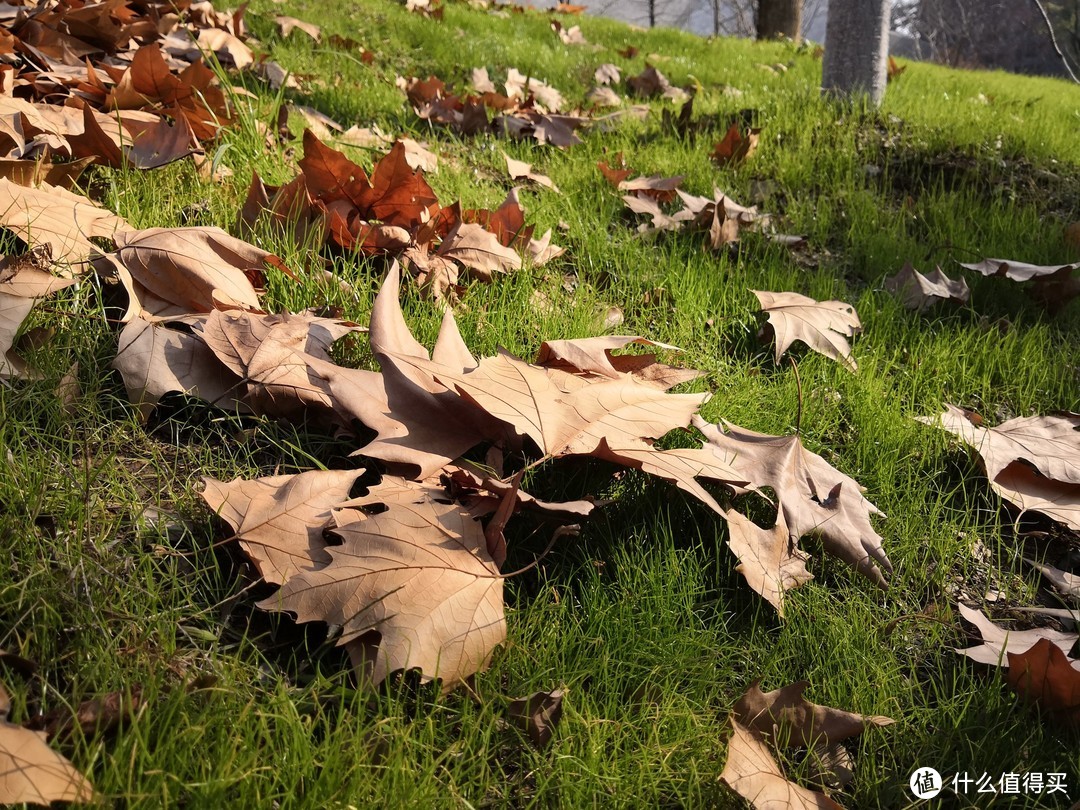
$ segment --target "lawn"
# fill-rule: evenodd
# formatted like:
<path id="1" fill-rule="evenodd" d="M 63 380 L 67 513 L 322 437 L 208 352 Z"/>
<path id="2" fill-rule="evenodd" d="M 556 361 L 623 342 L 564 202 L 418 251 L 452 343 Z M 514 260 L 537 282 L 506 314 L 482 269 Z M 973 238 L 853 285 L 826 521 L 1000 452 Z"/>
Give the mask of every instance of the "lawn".
<path id="1" fill-rule="evenodd" d="M 530 221 L 568 251 L 550 263 L 467 285 L 454 310 L 465 340 L 478 357 L 505 350 L 532 359 L 543 340 L 627 333 L 680 347 L 663 359 L 707 373 L 677 391 L 712 393 L 702 414 L 766 433 L 791 434 L 865 488 L 894 571 L 883 591 L 806 540 L 814 580 L 787 595 L 784 619 L 737 574 L 725 524 L 701 503 L 661 480 L 579 459 L 550 461 L 527 478 L 528 491 L 551 500 L 598 496 L 612 501 L 532 568 L 506 581 L 508 640 L 473 684 L 444 695 L 405 676 L 376 691 L 356 689 L 347 658 L 321 624 L 299 625 L 254 606 L 270 593 L 199 496 L 204 475 L 224 480 L 343 466 L 354 445 L 299 424 L 231 416 L 176 397 L 141 421 L 111 363 L 118 332 L 95 282 L 68 289 L 35 308 L 29 325 L 48 331 L 25 352 L 43 379 L 0 387 L 0 541 L 10 566 L 0 574 L 0 647 L 38 663 L 33 678 L 4 672 L 16 721 L 116 691 L 139 694 L 139 708 L 114 731 L 77 735 L 58 746 L 92 781 L 105 807 L 745 806 L 722 782 L 732 705 L 755 680 L 768 690 L 806 679 L 811 701 L 897 721 L 849 742 L 855 779 L 832 797 L 847 807 L 909 807 L 908 775 L 927 765 L 945 774 L 1066 773 L 1069 794 L 997 797 L 996 807 L 1058 807 L 1080 800 L 1080 738 L 1014 696 L 998 673 L 954 653 L 978 639 L 956 610 L 962 600 L 1007 627 L 1058 626 L 1015 607 L 1060 604 L 1023 557 L 1055 563 L 1080 549 L 1079 535 L 1028 513 L 1020 522 L 991 489 L 976 456 L 945 432 L 916 422 L 950 403 L 979 411 L 989 422 L 1080 407 L 1080 303 L 1051 315 L 1016 282 L 963 271 L 958 264 L 993 257 L 1056 265 L 1080 258 L 1064 234 L 1080 214 L 1080 87 L 1060 81 L 906 63 L 877 111 L 836 105 L 819 98 L 821 61 L 810 46 L 714 39 L 575 16 L 588 43 L 564 46 L 542 12 L 508 13 L 447 1 L 442 19 L 428 19 L 387 0 L 253 0 L 245 16 L 256 46 L 298 77 L 301 89 L 275 93 L 249 74 L 231 79 L 251 92 L 233 97 L 241 120 L 207 151 L 232 177 L 207 183 L 188 159 L 153 171 L 93 167 L 82 189 L 137 228 L 213 224 L 234 232 L 253 171 L 274 185 L 294 177 L 304 119 L 291 113 L 292 140 L 267 146 L 281 103 L 306 104 L 338 121 L 425 141 L 440 161 L 428 180 L 442 201 L 495 208 L 511 188 L 502 152 L 551 177 L 562 193 L 530 185 L 520 193 Z M 434 75 L 464 89 L 475 66 L 501 77 L 511 67 L 555 86 L 572 105 L 582 103 L 601 62 L 638 74 L 649 58 L 676 85 L 697 86 L 694 113 L 717 124 L 683 136 L 661 120 L 678 105 L 655 99 L 645 120 L 627 119 L 566 149 L 481 135 L 466 138 L 417 117 L 395 80 Z M 621 153 L 637 174 L 683 175 L 687 193 L 710 196 L 714 187 L 776 216 L 779 229 L 808 239 L 797 252 L 748 231 L 734 247 L 707 251 L 700 233 L 638 234 L 637 222 L 595 166 Z M 327 265 L 349 288 L 271 274 L 268 311 L 337 307 L 343 317 L 366 325 L 386 261 L 300 242 L 264 223 L 250 239 L 298 269 Z M 858 372 L 799 346 L 797 372 L 757 335 L 763 322 L 753 290 L 787 291 L 854 304 L 864 328 L 852 341 Z M 882 284 L 906 263 L 968 278 L 971 302 L 910 312 Z M 550 745 L 539 749 L 503 720 L 509 698 L 564 687 L 564 714 Z M 741 110 L 761 130 L 758 150 L 744 162 L 720 167 L 708 155 Z M 432 346 L 443 308 L 406 284 L 404 314 L 419 341 Z M 527 524 L 509 526 L 507 571 L 527 566 L 548 543 Z M 273 15 L 288 14 L 322 26 L 322 43 L 277 33 Z M 57 383 L 76 361 L 80 392 L 75 408 L 56 396 Z M 794 778 L 806 780 L 810 762 L 793 755 L 783 763 Z M 992 806 L 972 789 L 943 806 Z M 384 150 L 341 147 L 366 167 Z M 368 64 L 332 34 L 353 39 L 375 55 Z M 374 368 L 370 354 L 353 347 L 342 362 Z M 614 306 L 623 322 L 604 324 Z"/>

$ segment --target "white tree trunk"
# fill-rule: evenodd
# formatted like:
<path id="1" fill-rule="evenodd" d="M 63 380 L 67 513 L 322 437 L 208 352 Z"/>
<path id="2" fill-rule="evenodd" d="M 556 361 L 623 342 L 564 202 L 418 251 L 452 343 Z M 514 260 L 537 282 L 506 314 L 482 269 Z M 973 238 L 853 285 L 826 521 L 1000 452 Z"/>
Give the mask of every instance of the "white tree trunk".
<path id="1" fill-rule="evenodd" d="M 874 105 L 880 104 L 886 85 L 890 7 L 889 0 L 829 0 L 822 84 L 823 92 L 844 97 L 867 94 Z"/>

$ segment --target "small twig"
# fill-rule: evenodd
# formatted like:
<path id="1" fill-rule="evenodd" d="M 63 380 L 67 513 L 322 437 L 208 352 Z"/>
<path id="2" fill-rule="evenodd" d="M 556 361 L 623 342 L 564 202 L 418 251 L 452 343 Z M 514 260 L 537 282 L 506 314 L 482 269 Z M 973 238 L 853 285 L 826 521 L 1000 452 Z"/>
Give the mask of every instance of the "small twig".
<path id="1" fill-rule="evenodd" d="M 1048 14 L 1040 0 L 1032 0 L 1041 15 L 1047 27 L 1051 42 L 1055 52 L 1061 60 L 1070 78 L 1076 83 L 1080 84 L 1080 80 L 1072 69 L 1066 57 L 1058 45 L 1053 26 Z"/>
<path id="2" fill-rule="evenodd" d="M 547 546 L 534 561 L 521 568 L 511 572 L 497 575 L 500 578 L 506 579 L 526 572 L 539 565 L 543 560 L 551 551 L 558 540 L 565 535 L 577 535 L 580 531 L 580 525 L 575 524 L 561 526 L 555 529 Z"/>
<path id="3" fill-rule="evenodd" d="M 801 431 L 801 422 L 803 410 L 803 391 L 797 363 L 789 354 L 788 358 L 794 372 L 796 378 L 798 399 L 797 404 L 797 413 L 795 430 L 795 434 L 799 435 Z"/>

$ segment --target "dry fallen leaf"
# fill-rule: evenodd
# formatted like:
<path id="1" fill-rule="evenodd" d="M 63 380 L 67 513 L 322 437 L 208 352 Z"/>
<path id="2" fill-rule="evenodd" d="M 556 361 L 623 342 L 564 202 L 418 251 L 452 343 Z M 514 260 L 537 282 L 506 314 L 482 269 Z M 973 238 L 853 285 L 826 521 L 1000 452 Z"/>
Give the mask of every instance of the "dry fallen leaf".
<path id="1" fill-rule="evenodd" d="M 618 84 L 621 77 L 619 67 L 611 63 L 603 63 L 594 71 L 594 80 L 597 85 L 607 85 Z"/>
<path id="2" fill-rule="evenodd" d="M 989 258 L 977 263 L 959 263 L 963 267 L 978 272 L 986 276 L 1001 276 L 1020 282 L 1046 278 L 1061 273 L 1068 273 L 1076 268 L 1077 264 L 1068 264 L 1043 266 L 1009 260 Z"/>
<path id="3" fill-rule="evenodd" d="M 548 176 L 538 173 L 533 172 L 531 164 L 513 159 L 504 153 L 508 173 L 513 180 L 527 179 L 556 192 L 560 191 Z"/>
<path id="4" fill-rule="evenodd" d="M 924 275 L 914 268 L 909 262 L 895 275 L 885 280 L 884 286 L 886 290 L 895 294 L 899 297 L 906 308 L 922 312 L 940 300 L 950 300 L 966 304 L 971 294 L 966 282 L 962 277 L 954 280 L 948 278 L 939 267 L 928 275 Z"/>
<path id="5" fill-rule="evenodd" d="M 262 286 L 263 268 L 269 264 L 284 269 L 280 259 L 268 252 L 240 240 L 215 227 L 191 227 L 187 228 L 152 228 L 139 231 L 123 231 L 114 235 L 118 250 L 108 257 L 129 294 L 129 306 L 124 318 L 125 322 L 144 313 L 144 317 L 165 317 L 208 312 L 220 306 L 259 311 L 261 305 L 252 278 Z"/>
<path id="6" fill-rule="evenodd" d="M 753 155 L 758 145 L 760 134 L 760 128 L 748 128 L 745 133 L 741 131 L 738 123 L 733 123 L 723 139 L 715 145 L 710 156 L 713 161 L 721 166 L 741 163 Z"/>
<path id="7" fill-rule="evenodd" d="M 1080 576 L 1067 572 L 1055 567 L 1039 563 L 1029 559 L 1024 560 L 1035 568 L 1061 593 L 1073 599 L 1080 600 Z"/>
<path id="8" fill-rule="evenodd" d="M 917 421 L 942 427 L 960 438 L 980 454 L 993 490 L 1024 511 L 1039 511 L 1075 529 L 1080 531 L 1080 414 L 1062 413 L 1052 415 L 1015 418 L 992 428 L 983 428 L 979 416 L 948 404 L 944 413 L 935 418 L 921 417 Z"/>
<path id="9" fill-rule="evenodd" d="M 319 569 L 301 572 L 287 579 L 276 594 L 258 604 L 266 610 L 294 612 L 299 622 L 324 621 L 343 628 L 338 644 L 353 644 L 350 651 L 366 679 L 377 685 L 393 672 L 417 668 L 424 680 L 441 679 L 445 690 L 487 666 L 495 647 L 505 640 L 506 628 L 503 606 L 503 581 L 487 549 L 483 529 L 462 506 L 433 499 L 424 487 L 388 477 L 361 502 L 364 507 L 379 506 L 385 510 L 372 515 L 353 508 L 345 510 L 333 531 L 342 542 L 326 549 L 332 560 Z"/>
<path id="10" fill-rule="evenodd" d="M 232 527 L 241 546 L 267 583 L 279 585 L 298 573 L 327 566 L 331 561 L 322 529 L 330 522 L 333 509 L 347 502 L 351 488 L 364 470 L 339 471 L 315 471 L 250 480 L 236 479 L 227 483 L 205 476 L 202 496 L 208 506 Z"/>
<path id="11" fill-rule="evenodd" d="M 38 188 L 27 188 L 0 177 L 0 226 L 9 229 L 32 248 L 41 245 L 49 245 L 53 260 L 66 263 L 84 262 L 97 247 L 89 240 L 95 237 L 112 239 L 115 232 L 130 228 L 123 219 L 97 206 L 88 199 L 61 188 L 44 185 Z"/>
<path id="12" fill-rule="evenodd" d="M 862 495 L 862 489 L 856 481 L 832 467 L 821 457 L 806 450 L 797 436 L 772 436 L 751 431 L 726 422 L 722 422 L 723 430 L 695 416 L 694 425 L 706 436 L 707 445 L 723 455 L 737 473 L 736 480 L 749 481 L 755 488 L 768 487 L 775 492 L 793 544 L 801 537 L 809 534 L 820 537 L 826 551 L 844 561 L 880 587 L 888 587 L 883 571 L 890 574 L 892 566 L 882 546 L 882 539 L 872 526 L 870 517 L 882 513 Z"/>
<path id="13" fill-rule="evenodd" d="M 984 643 L 974 647 L 955 649 L 956 652 L 980 663 L 1009 668 L 1013 654 L 1025 653 L 1041 640 L 1045 640 L 1057 647 L 1066 655 L 1080 637 L 1077 633 L 1065 633 L 1047 628 L 1040 628 L 1023 631 L 1010 631 L 1002 629 L 991 621 L 981 612 L 960 604 L 958 609 L 962 616 L 977 628 Z"/>
<path id="14" fill-rule="evenodd" d="M 298 30 L 304 33 L 311 38 L 314 42 L 318 43 L 321 38 L 321 31 L 320 27 L 300 20 L 296 18 L 287 16 L 275 16 L 274 19 L 282 37 L 288 37 L 293 30 Z"/>
<path id="15" fill-rule="evenodd" d="M 1008 654 L 1008 669 L 1005 679 L 1018 695 L 1037 704 L 1051 720 L 1074 728 L 1080 726 L 1080 661 L 1070 660 L 1058 645 L 1043 637 L 1025 652 Z"/>
<path id="16" fill-rule="evenodd" d="M 75 279 L 56 277 L 47 271 L 48 264 L 38 255 L 47 248 L 37 250 L 18 258 L 0 259 L 0 378 L 27 378 L 35 374 L 12 348 L 22 324 L 31 311 L 35 299 L 76 283 Z"/>
<path id="17" fill-rule="evenodd" d="M 752 732 L 732 719 L 733 734 L 728 743 L 727 761 L 720 778 L 733 790 L 749 802 L 756 810 L 842 810 L 841 806 L 824 794 L 803 787 L 788 780 L 773 757 L 766 743 Z"/>
<path id="18" fill-rule="evenodd" d="M 773 741 L 780 747 L 813 747 L 817 745 L 829 745 L 861 734 L 866 728 L 887 726 L 895 722 L 890 718 L 878 716 L 865 716 L 830 707 L 818 705 L 806 700 L 803 694 L 810 682 L 800 681 L 765 694 L 759 687 L 759 682 L 754 682 L 735 705 L 733 712 L 738 721 L 744 726 Z"/>
<path id="19" fill-rule="evenodd" d="M 782 356 L 795 340 L 800 340 L 812 349 L 841 363 L 852 372 L 857 371 L 857 364 L 851 356 L 851 348 L 847 339 L 861 331 L 861 323 L 853 307 L 845 302 L 833 300 L 820 302 L 802 295 L 790 292 L 772 292 L 751 290 L 757 297 L 775 334 L 775 360 L 778 364 Z"/>
<path id="20" fill-rule="evenodd" d="M 617 379 L 623 374 L 628 374 L 666 391 L 674 386 L 703 376 L 704 372 L 691 369 L 681 369 L 656 362 L 656 354 L 615 355 L 614 351 L 632 344 L 663 349 L 670 351 L 680 351 L 677 347 L 659 343 L 637 336 L 607 336 L 580 339 L 543 341 L 535 361 L 536 365 L 559 369 L 580 376 L 593 376 Z"/>
<path id="21" fill-rule="evenodd" d="M 84 803 L 93 801 L 97 798 L 89 781 L 62 756 L 47 745 L 43 734 L 12 724 L 7 720 L 11 707 L 10 697 L 4 687 L 0 685 L 0 713 L 4 717 L 0 722 L 0 805 L 27 803 L 47 806 L 56 801 Z"/>
<path id="22" fill-rule="evenodd" d="M 537 692 L 527 697 L 513 700 L 507 706 L 507 717 L 510 723 L 525 733 L 536 748 L 543 749 L 548 745 L 562 716 L 562 702 L 567 690 L 563 688 L 545 692 Z"/>

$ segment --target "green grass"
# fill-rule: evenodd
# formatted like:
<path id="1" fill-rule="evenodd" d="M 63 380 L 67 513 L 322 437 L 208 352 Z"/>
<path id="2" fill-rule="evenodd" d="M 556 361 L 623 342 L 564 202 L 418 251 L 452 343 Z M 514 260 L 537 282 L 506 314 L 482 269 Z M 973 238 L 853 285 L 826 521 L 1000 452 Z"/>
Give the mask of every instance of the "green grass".
<path id="1" fill-rule="evenodd" d="M 667 29 L 644 33 L 600 18 L 579 20 L 590 46 L 563 47 L 541 13 L 497 17 L 451 2 L 439 23 L 382 0 L 252 2 L 247 21 L 273 57 L 308 80 L 296 98 L 338 119 L 427 140 L 442 162 L 431 182 L 444 203 L 492 207 L 507 194 L 501 149 L 551 176 L 564 193 L 524 190 L 529 219 L 569 248 L 566 259 L 469 289 L 457 313 L 465 339 L 481 355 L 502 346 L 530 358 L 543 339 L 595 335 L 610 304 L 626 313 L 618 331 L 682 346 L 678 362 L 709 373 L 690 388 L 714 393 L 704 413 L 774 434 L 793 431 L 799 406 L 795 376 L 758 341 L 755 289 L 788 290 L 855 303 L 866 331 L 854 341 L 857 375 L 818 355 L 797 352 L 803 388 L 801 431 L 807 446 L 859 481 L 888 518 L 877 523 L 896 571 L 885 594 L 814 549 L 814 582 L 790 594 L 783 623 L 736 575 L 724 528 L 706 509 L 664 485 L 632 474 L 615 484 L 595 465 L 570 461 L 539 470 L 530 486 L 540 496 L 618 495 L 575 540 L 565 541 L 537 568 L 508 582 L 509 641 L 473 688 L 442 697 L 404 681 L 375 696 L 354 691 L 345 659 L 317 626 L 300 628 L 255 609 L 261 590 L 196 495 L 200 476 L 254 476 L 340 462 L 351 447 L 288 425 L 223 420 L 195 407 L 164 409 L 142 426 L 108 365 L 116 345 L 91 281 L 38 307 L 32 321 L 56 332 L 32 357 L 45 379 L 0 388 L 0 546 L 10 562 L 0 575 L 0 646 L 40 663 L 34 679 L 4 673 L 17 720 L 115 690 L 142 689 L 144 708 L 117 733 L 77 739 L 63 750 L 88 772 L 106 804 L 129 807 L 741 806 L 721 784 L 729 708 L 755 678 L 768 690 L 805 678 L 813 701 L 898 720 L 853 742 L 856 780 L 837 800 L 850 807 L 907 807 L 906 778 L 919 765 L 951 772 L 1065 771 L 1072 800 L 1080 799 L 1080 741 L 1017 702 L 999 678 L 951 652 L 968 641 L 954 608 L 958 587 L 977 600 L 992 587 L 1011 605 L 1032 604 L 1038 581 L 1019 559 L 1047 541 L 1019 537 L 967 451 L 911 417 L 937 413 L 945 402 L 975 407 L 993 421 L 1080 404 L 1080 304 L 1051 319 L 1011 281 L 973 277 L 971 306 L 912 315 L 880 287 L 908 259 L 923 271 L 987 255 L 1047 264 L 1074 259 L 1062 236 L 1080 198 L 1080 88 L 1058 81 L 909 65 L 877 112 L 842 110 L 819 99 L 820 59 L 786 45 L 700 39 Z M 701 84 L 695 112 L 722 120 L 751 108 L 762 127 L 761 148 L 743 167 L 717 169 L 707 157 L 717 133 L 682 140 L 661 129 L 658 111 L 564 152 L 484 137 L 466 141 L 417 120 L 394 85 L 396 75 L 437 75 L 462 88 L 473 66 L 529 72 L 580 102 L 596 65 L 610 60 L 632 74 L 654 53 L 671 81 Z M 785 231 L 808 234 L 816 264 L 811 270 L 752 234 L 731 254 L 706 253 L 698 236 L 679 234 L 643 241 L 594 164 L 620 151 L 639 173 L 684 174 L 691 194 L 719 187 L 742 202 L 769 180 L 762 208 L 782 217 Z M 285 150 L 267 150 L 254 122 L 274 122 L 274 97 L 250 78 L 243 125 L 226 134 L 222 161 L 235 172 L 223 185 L 204 185 L 187 162 L 146 173 L 98 170 L 88 189 L 137 227 L 179 225 L 186 206 L 207 203 L 195 222 L 232 228 L 253 168 L 270 183 L 288 180 L 295 170 Z M 338 257 L 334 270 L 354 283 L 355 294 L 272 278 L 272 308 L 340 305 L 346 316 L 365 323 L 381 269 L 371 260 Z M 567 685 L 566 712 L 551 747 L 538 752 L 500 722 L 507 698 Z M 377 54 L 373 67 L 327 44 L 276 37 L 271 16 L 286 12 L 358 41 Z M 420 339 L 431 344 L 442 312 L 410 291 L 405 312 Z M 257 240 L 296 267 L 319 266 L 311 248 L 266 231 Z M 507 566 L 528 564 L 543 545 L 523 519 Z M 55 384 L 76 359 L 82 393 L 74 411 L 63 410 Z M 555 304 L 548 312 L 531 307 L 537 289 Z M 1058 532 L 1055 549 L 1076 548 L 1078 538 Z M 1060 806 L 1051 796 L 1007 806 Z M 615 53 L 631 43 L 642 53 L 629 61 Z M 957 806 L 989 806 L 973 792 Z M 791 63 L 781 76 L 757 65 Z"/>

